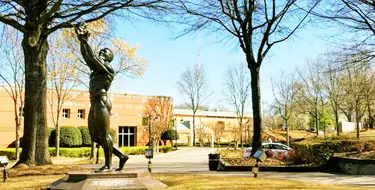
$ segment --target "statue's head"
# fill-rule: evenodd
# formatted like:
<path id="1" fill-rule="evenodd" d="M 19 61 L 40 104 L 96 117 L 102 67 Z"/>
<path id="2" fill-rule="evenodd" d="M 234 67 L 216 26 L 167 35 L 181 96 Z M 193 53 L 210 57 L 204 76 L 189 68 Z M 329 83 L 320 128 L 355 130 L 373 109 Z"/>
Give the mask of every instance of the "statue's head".
<path id="1" fill-rule="evenodd" d="M 112 51 L 108 48 L 105 48 L 99 51 L 99 57 L 103 59 L 104 61 L 111 62 L 113 60 L 114 56 Z"/>

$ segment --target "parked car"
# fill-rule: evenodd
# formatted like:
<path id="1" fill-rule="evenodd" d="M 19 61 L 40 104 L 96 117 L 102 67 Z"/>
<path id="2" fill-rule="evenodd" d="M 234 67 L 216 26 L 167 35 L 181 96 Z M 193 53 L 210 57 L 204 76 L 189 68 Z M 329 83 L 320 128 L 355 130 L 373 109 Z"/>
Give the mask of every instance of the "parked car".
<path id="1" fill-rule="evenodd" d="M 269 157 L 275 157 L 281 159 L 289 158 L 290 153 L 293 149 L 290 147 L 280 143 L 262 143 L 262 148 L 265 152 L 268 158 Z M 252 149 L 252 147 L 247 147 L 249 148 L 246 148 L 244 153 L 244 157 L 250 157 Z"/>

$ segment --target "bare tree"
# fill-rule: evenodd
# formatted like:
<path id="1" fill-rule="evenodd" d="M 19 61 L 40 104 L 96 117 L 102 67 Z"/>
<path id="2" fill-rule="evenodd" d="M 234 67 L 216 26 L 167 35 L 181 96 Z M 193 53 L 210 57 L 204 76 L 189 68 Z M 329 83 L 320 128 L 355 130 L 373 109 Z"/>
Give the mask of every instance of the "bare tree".
<path id="1" fill-rule="evenodd" d="M 79 61 L 78 57 L 74 55 L 74 50 L 70 48 L 70 44 L 68 43 L 68 39 L 62 35 L 61 37 L 56 37 L 51 44 L 52 48 L 49 55 L 50 60 L 50 64 L 47 65 L 47 78 L 48 78 L 51 95 L 48 101 L 51 107 L 52 120 L 56 130 L 55 143 L 55 152 L 57 157 L 59 157 L 60 147 L 60 121 L 62 113 L 62 109 L 65 102 L 69 99 L 69 95 L 73 88 L 79 84 L 79 79 L 83 73 L 76 69 L 78 67 Z"/>
<path id="2" fill-rule="evenodd" d="M 328 58 L 324 63 L 324 71 L 325 69 L 323 76 L 323 87 L 331 106 L 334 116 L 335 120 L 335 124 L 336 134 L 338 135 L 340 134 L 339 119 L 339 113 L 342 102 L 342 87 L 340 83 L 340 79 L 342 75 L 340 71 L 332 67 L 332 63 L 331 59 L 334 59 L 332 54 L 330 54 L 326 56 Z M 335 60 L 332 61 L 336 62 Z"/>
<path id="3" fill-rule="evenodd" d="M 25 74 L 24 69 L 22 52 L 20 44 L 21 36 L 18 35 L 15 30 L 8 26 L 4 26 L 4 38 L 1 48 L 3 52 L 3 58 L 0 64 L 1 69 L 2 67 L 2 72 L 0 72 L 0 78 L 2 81 L 1 87 L 6 91 L 12 100 L 14 113 L 16 138 L 15 139 L 15 148 L 16 146 L 15 154 L 17 161 L 19 158 L 20 136 L 21 125 L 23 116 L 24 96 L 24 82 Z"/>
<path id="4" fill-rule="evenodd" d="M 192 0 L 178 0 L 181 12 L 179 15 L 180 22 L 190 25 L 181 35 L 202 29 L 217 34 L 223 40 L 233 38 L 238 42 L 245 55 L 248 68 L 250 71 L 251 80 L 254 133 L 252 148 L 252 153 L 260 149 L 262 141 L 261 136 L 262 132 L 261 128 L 262 124 L 261 109 L 260 82 L 259 76 L 261 65 L 272 47 L 279 43 L 283 42 L 289 38 L 306 23 L 306 19 L 311 11 L 321 0 L 315 1 L 311 4 L 305 1 L 288 0 L 282 1 L 269 0 L 259 1 L 251 1 L 221 0 L 217 1 L 207 0 L 196 1 Z"/>
<path id="5" fill-rule="evenodd" d="M 185 105 L 192 110 L 193 114 L 193 144 L 195 147 L 196 127 L 196 123 L 195 119 L 196 113 L 200 106 L 208 99 L 211 94 L 209 87 L 208 81 L 203 68 L 199 64 L 195 64 L 194 66 L 186 68 L 186 70 L 182 72 L 180 80 L 177 83 L 179 90 L 181 94 L 185 99 Z"/>
<path id="6" fill-rule="evenodd" d="M 23 150 L 19 161 L 15 166 L 21 163 L 42 165 L 51 163 L 48 150 L 48 134 L 46 118 L 46 81 L 47 73 L 46 71 L 47 55 L 49 48 L 47 38 L 53 33 L 62 28 L 71 28 L 81 21 L 88 23 L 98 20 L 116 12 L 116 16 L 138 15 L 150 18 L 163 11 L 165 7 L 161 6 L 162 0 L 114 0 L 110 1 L 106 0 L 84 0 L 80 1 L 64 0 L 40 0 L 36 1 L 17 0 L 13 1 L 1 1 L 0 4 L 1 9 L 0 22 L 13 27 L 23 34 L 22 44 L 25 60 L 25 96 L 24 129 Z"/>
<path id="7" fill-rule="evenodd" d="M 294 111 L 294 107 L 296 106 L 295 99 L 297 95 L 298 91 L 297 85 L 296 84 L 296 80 L 293 76 L 289 76 L 289 77 L 283 74 L 278 80 L 278 82 L 275 82 L 272 86 L 275 101 L 273 106 L 277 114 L 279 114 L 284 121 L 286 129 L 286 139 L 288 147 L 289 145 L 289 140 L 290 142 L 289 133 L 289 127 L 288 122 L 291 117 L 291 116 Z"/>
<path id="8" fill-rule="evenodd" d="M 370 68 L 368 72 L 367 73 L 367 78 L 365 86 L 364 84 L 365 89 L 364 94 L 364 98 L 367 114 L 367 122 L 366 126 L 371 129 L 373 129 L 374 122 L 373 109 L 373 108 L 375 104 L 374 100 L 375 90 L 375 78 L 374 73 L 375 75 L 373 68 Z"/>
<path id="9" fill-rule="evenodd" d="M 340 39 L 339 43 L 342 48 L 347 55 L 352 55 L 357 54 L 356 56 L 359 58 L 357 52 L 365 49 L 370 53 L 366 54 L 363 54 L 360 58 L 352 61 L 357 61 L 353 63 L 359 63 L 362 61 L 369 61 L 375 57 L 375 48 L 374 44 L 375 34 L 375 16 L 374 11 L 375 5 L 374 1 L 370 0 L 339 0 L 335 1 L 328 1 L 321 9 L 317 10 L 314 14 L 322 18 L 326 19 L 336 26 L 342 27 L 343 30 L 337 30 L 341 33 L 335 37 L 343 37 L 345 40 Z"/>
<path id="10" fill-rule="evenodd" d="M 348 100 L 349 101 L 351 101 L 354 106 L 354 112 L 356 125 L 357 139 L 359 139 L 360 135 L 359 136 L 360 121 L 364 115 L 366 108 L 364 104 L 367 81 L 366 70 L 370 69 L 369 68 L 369 64 L 368 62 L 363 67 L 363 63 L 361 64 L 362 66 L 353 66 L 347 63 L 351 63 L 352 63 L 354 59 L 356 59 L 355 55 L 354 57 L 350 57 L 348 58 L 348 62 L 343 64 L 347 65 L 346 66 L 346 85 L 346 89 Z M 359 62 L 357 63 L 361 62 L 359 61 L 354 60 L 354 62 Z"/>
<path id="11" fill-rule="evenodd" d="M 226 88 L 225 95 L 228 101 L 236 110 L 237 118 L 239 126 L 239 132 L 241 148 L 243 148 L 243 130 L 245 109 L 249 104 L 251 94 L 250 93 L 250 84 L 248 74 L 246 71 L 246 63 L 241 63 L 228 67 L 226 74 L 225 86 Z"/>
<path id="12" fill-rule="evenodd" d="M 218 122 L 214 120 L 212 121 L 207 121 L 203 123 L 202 124 L 202 125 L 207 126 L 213 131 L 214 135 L 214 140 L 217 144 L 218 148 L 220 148 L 220 147 L 222 136 L 224 132 L 224 128 L 225 126 L 218 123 Z"/>
<path id="13" fill-rule="evenodd" d="M 315 121 L 316 135 L 319 135 L 319 107 L 323 102 L 323 96 L 322 73 L 320 70 L 319 60 L 307 64 L 306 68 L 303 68 L 298 71 L 299 77 L 301 79 L 303 87 L 299 91 L 298 97 L 300 100 L 300 105 L 305 108 L 304 112 L 309 114 L 313 117 Z"/>
<path id="14" fill-rule="evenodd" d="M 160 143 L 162 133 L 169 129 L 170 129 L 174 126 L 171 126 L 171 122 L 173 115 L 173 100 L 171 97 L 163 96 L 158 96 L 156 97 L 151 98 L 153 99 L 149 99 L 147 104 L 145 108 L 145 116 L 149 117 L 150 126 L 151 142 L 155 151 L 158 152 L 159 148 L 159 141 Z"/>

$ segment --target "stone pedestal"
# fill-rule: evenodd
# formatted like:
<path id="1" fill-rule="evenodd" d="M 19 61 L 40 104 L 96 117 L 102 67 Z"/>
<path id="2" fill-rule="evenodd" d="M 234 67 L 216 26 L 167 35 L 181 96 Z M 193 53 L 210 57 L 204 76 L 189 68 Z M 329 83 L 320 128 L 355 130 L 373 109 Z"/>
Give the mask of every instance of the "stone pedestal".
<path id="1" fill-rule="evenodd" d="M 68 176 L 61 179 L 55 182 L 50 185 L 49 189 L 58 190 L 79 189 L 83 190 L 102 189 L 115 189 L 117 190 L 122 189 L 143 190 L 157 188 L 162 188 L 167 186 L 156 179 L 151 178 L 148 171 L 144 170 L 130 170 L 128 171 L 117 171 L 102 173 L 96 173 L 92 171 L 88 172 L 72 172 L 68 174 Z"/>

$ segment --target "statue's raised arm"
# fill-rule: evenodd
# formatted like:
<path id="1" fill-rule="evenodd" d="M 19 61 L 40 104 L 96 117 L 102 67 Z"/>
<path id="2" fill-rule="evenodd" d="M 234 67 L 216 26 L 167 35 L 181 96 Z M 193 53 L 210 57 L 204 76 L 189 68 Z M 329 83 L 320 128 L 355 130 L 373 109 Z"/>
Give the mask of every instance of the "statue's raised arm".
<path id="1" fill-rule="evenodd" d="M 81 52 L 84 59 L 89 68 L 94 71 L 101 71 L 109 75 L 113 75 L 114 73 L 113 69 L 105 64 L 104 65 L 105 60 L 110 62 L 113 58 L 113 54 L 114 53 L 110 52 L 111 59 L 109 60 L 105 59 L 101 59 L 96 55 L 94 53 L 90 46 L 89 47 L 88 41 L 90 34 L 90 32 L 88 31 L 86 23 L 82 22 L 80 22 L 75 28 L 76 33 L 78 38 L 80 42 Z M 100 57 L 100 52 L 99 55 Z"/>

